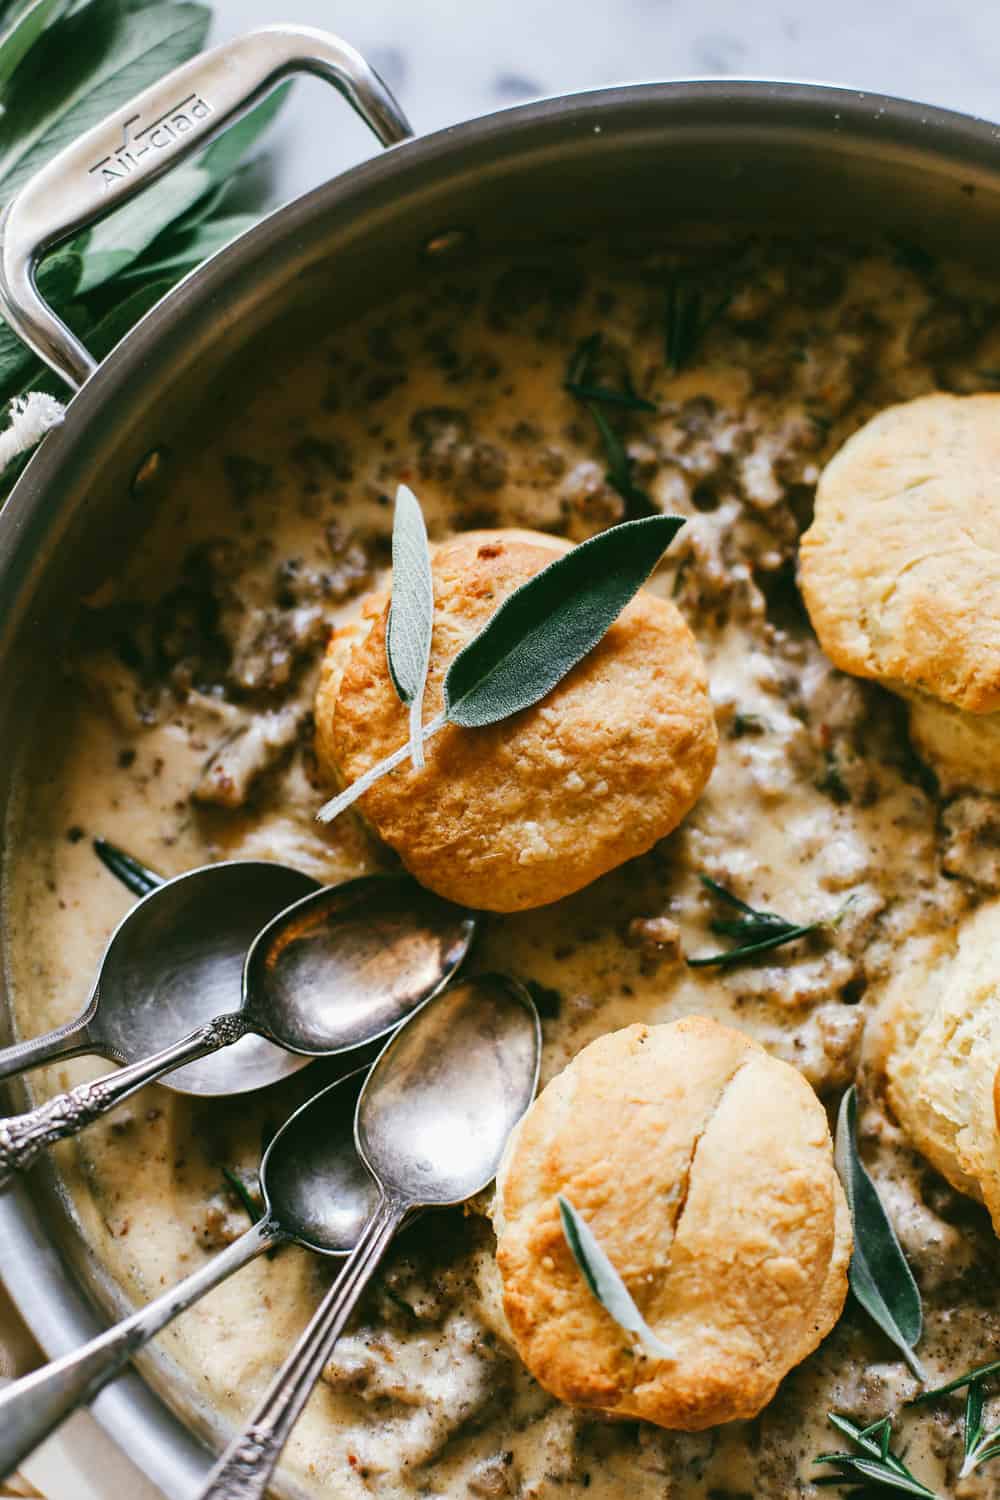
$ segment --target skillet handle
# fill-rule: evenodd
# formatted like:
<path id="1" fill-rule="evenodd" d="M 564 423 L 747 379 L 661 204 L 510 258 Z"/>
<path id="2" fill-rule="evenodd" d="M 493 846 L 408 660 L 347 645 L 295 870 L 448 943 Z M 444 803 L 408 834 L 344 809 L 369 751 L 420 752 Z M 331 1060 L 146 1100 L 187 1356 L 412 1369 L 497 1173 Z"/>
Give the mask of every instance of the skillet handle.
<path id="1" fill-rule="evenodd" d="M 207 51 L 175 70 L 62 151 L 22 187 L 0 217 L 0 313 L 14 331 L 74 391 L 96 370 L 96 361 L 39 294 L 35 277 L 38 261 L 48 250 L 99 220 L 209 142 L 290 75 L 303 72 L 321 76 L 339 90 L 385 146 L 412 135 L 408 120 L 383 82 L 354 49 L 331 34 L 305 26 L 283 25 L 263 28 Z"/>

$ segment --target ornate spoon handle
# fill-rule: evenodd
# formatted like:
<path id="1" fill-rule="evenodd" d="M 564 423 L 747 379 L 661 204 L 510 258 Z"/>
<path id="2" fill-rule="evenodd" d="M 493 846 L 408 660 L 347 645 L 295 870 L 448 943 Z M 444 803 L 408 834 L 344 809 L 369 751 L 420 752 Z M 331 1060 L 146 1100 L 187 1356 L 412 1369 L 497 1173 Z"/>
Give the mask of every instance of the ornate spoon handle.
<path id="1" fill-rule="evenodd" d="M 0 1480 L 16 1468 L 57 1426 L 82 1405 L 89 1404 L 143 1346 L 171 1320 L 244 1265 L 287 1237 L 272 1218 L 257 1223 L 224 1251 L 173 1288 L 88 1343 L 0 1390 Z"/>
<path id="2" fill-rule="evenodd" d="M 239 1040 L 249 1028 L 241 1012 L 214 1019 L 182 1039 L 150 1056 L 93 1082 L 81 1084 L 23 1115 L 0 1119 L 0 1188 L 4 1185 L 12 1173 L 27 1167 L 40 1151 L 60 1140 L 71 1137 L 146 1084 L 175 1069 Z"/>
<path id="3" fill-rule="evenodd" d="M 261 1401 L 248 1426 L 232 1442 L 213 1469 L 197 1500 L 263 1500 L 272 1474 L 289 1435 L 360 1296 L 406 1214 L 408 1206 L 383 1197 L 333 1285 Z"/>

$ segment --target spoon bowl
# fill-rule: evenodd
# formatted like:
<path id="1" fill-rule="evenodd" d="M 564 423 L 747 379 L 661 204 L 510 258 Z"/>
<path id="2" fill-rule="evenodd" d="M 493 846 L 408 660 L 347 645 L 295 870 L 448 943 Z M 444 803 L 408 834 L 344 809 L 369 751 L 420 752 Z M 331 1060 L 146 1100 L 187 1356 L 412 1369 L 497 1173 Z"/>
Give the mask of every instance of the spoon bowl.
<path id="1" fill-rule="evenodd" d="M 442 1207 L 467 1200 L 488 1185 L 498 1169 L 507 1140 L 529 1106 L 537 1084 L 541 1044 L 540 1022 L 530 996 L 516 980 L 491 974 L 461 981 L 427 1001 L 384 1047 L 358 1097 L 354 1134 L 359 1158 L 371 1171 L 372 1207 L 341 1272 L 258 1405 L 246 1429 L 233 1440 L 212 1471 L 198 1500 L 262 1500 L 281 1452 L 354 1307 L 398 1230 L 420 1209 Z"/>
<path id="2" fill-rule="evenodd" d="M 386 1036 L 451 977 L 467 953 L 475 928 L 474 916 L 432 894 L 409 876 L 376 876 L 358 878 L 342 885 L 314 891 L 275 918 L 259 934 L 248 952 L 244 977 L 244 1012 L 254 1027 L 296 1054 L 333 1056 Z"/>
<path id="3" fill-rule="evenodd" d="M 261 928 L 289 906 L 319 889 L 315 880 L 287 867 L 260 861 L 238 861 L 203 867 L 166 882 L 141 900 L 122 921 L 109 942 L 95 986 L 90 1032 L 112 1058 L 127 1064 L 146 1057 L 214 1017 L 237 1008 L 248 951 Z M 163 1080 L 167 1086 L 183 1094 L 228 1095 L 259 1089 L 299 1071 L 308 1062 L 258 1035 L 247 1035 L 229 1048 L 175 1070 Z"/>
<path id="4" fill-rule="evenodd" d="M 409 876 L 371 876 L 316 890 L 275 917 L 252 943 L 244 962 L 240 1005 L 202 1020 L 194 1028 L 98 1080 L 80 1084 L 22 1116 L 0 1119 L 0 1186 L 47 1147 L 76 1134 L 143 1086 L 240 1047 L 247 1037 L 261 1045 L 278 1044 L 277 1077 L 303 1066 L 313 1056 L 342 1054 L 385 1035 L 445 985 L 467 953 L 477 928 L 475 915 L 425 891 Z M 213 930 L 213 913 L 187 903 L 182 908 L 192 940 L 182 943 L 170 927 L 138 922 L 123 924 L 113 945 L 113 972 L 120 964 L 127 981 L 145 960 L 160 978 L 156 990 L 174 1023 L 195 992 L 189 973 L 208 984 L 216 970 L 210 963 L 198 971 L 198 959 Z M 259 1054 L 249 1054 L 245 1068 L 205 1079 L 198 1092 L 230 1094 L 274 1080 L 259 1065 Z M 161 1016 L 148 1005 L 137 979 L 130 997 L 151 1027 Z M 158 939 L 169 946 L 165 955 L 146 946 Z M 167 886 L 145 898 L 151 905 Z"/>
<path id="5" fill-rule="evenodd" d="M 366 1070 L 360 1069 L 330 1085 L 300 1107 L 274 1135 L 259 1168 L 266 1212 L 238 1240 L 187 1278 L 96 1338 L 31 1374 L 9 1384 L 0 1394 L 0 1482 L 70 1413 L 89 1402 L 124 1369 L 134 1355 L 171 1320 L 236 1271 L 265 1252 L 295 1240 L 321 1254 L 334 1257 L 348 1255 L 360 1237 L 377 1203 L 377 1188 L 357 1154 L 354 1138 L 355 1107 Z"/>
<path id="6" fill-rule="evenodd" d="M 288 866 L 264 861 L 231 861 L 200 867 L 165 881 L 115 847 L 98 840 L 95 849 L 110 871 L 143 898 L 126 913 L 109 939 L 84 1011 L 77 1019 L 42 1037 L 22 1042 L 0 1052 L 0 1080 L 48 1061 L 84 1054 L 97 1054 L 121 1065 L 136 1063 L 217 1015 L 239 1008 L 244 964 L 250 946 L 260 929 L 281 911 L 319 887 L 315 880 Z M 206 1057 L 174 1071 L 164 1083 L 181 1093 L 217 1095 L 243 1092 L 265 1086 L 301 1069 L 307 1063 L 257 1036 L 248 1035 L 222 1054 Z"/>
<path id="7" fill-rule="evenodd" d="M 455 983 L 387 1044 L 362 1091 L 357 1107 L 356 1136 L 358 1151 L 388 1196 L 397 1195 L 422 1206 L 449 1206 L 479 1193 L 494 1177 L 499 1160 L 497 1143 L 503 1144 L 532 1101 L 537 1083 L 540 1052 L 540 1028 L 534 1007 L 519 983 L 504 975 L 485 975 Z"/>
<path id="8" fill-rule="evenodd" d="M 272 1138 L 260 1165 L 260 1180 L 267 1218 L 276 1221 L 284 1235 L 321 1254 L 335 1256 L 350 1253 L 373 1210 L 378 1196 L 374 1181 L 357 1154 L 353 1129 L 358 1097 L 367 1070 L 361 1069 L 328 1086 L 300 1107 Z"/>

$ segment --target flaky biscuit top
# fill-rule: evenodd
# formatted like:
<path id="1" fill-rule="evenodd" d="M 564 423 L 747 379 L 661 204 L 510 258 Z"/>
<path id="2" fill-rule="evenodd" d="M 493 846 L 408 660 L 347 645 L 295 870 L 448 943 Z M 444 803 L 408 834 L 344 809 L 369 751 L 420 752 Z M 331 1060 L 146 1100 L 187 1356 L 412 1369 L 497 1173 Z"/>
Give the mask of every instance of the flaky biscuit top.
<path id="1" fill-rule="evenodd" d="M 510 911 L 543 905 L 580 889 L 608 870 L 647 851 L 675 827 L 699 797 L 714 764 L 717 735 L 704 664 L 688 626 L 672 603 L 641 590 L 598 644 L 541 702 L 498 724 L 474 730 L 448 725 L 426 742 L 427 768 L 416 772 L 408 762 L 376 784 L 358 802 L 362 814 L 421 882 L 452 900 L 483 909 Z M 350 783 L 408 739 L 407 711 L 394 690 L 384 648 L 390 596 L 380 593 L 366 601 L 364 624 L 332 640 L 316 700 L 318 755 L 330 778 Z M 438 547 L 433 559 L 435 619 L 424 716 L 426 723 L 442 709 L 444 677 L 451 662 L 510 594 L 567 548 L 540 533 L 501 531 L 464 534 Z"/>
<path id="2" fill-rule="evenodd" d="M 517 1350 L 537 1379 L 563 1401 L 690 1431 L 754 1415 L 770 1400 L 784 1374 L 814 1348 L 838 1317 L 845 1297 L 851 1238 L 846 1204 L 834 1170 L 826 1113 L 802 1075 L 739 1033 L 708 1019 L 691 1017 L 665 1026 L 632 1026 L 594 1041 L 548 1085 L 516 1132 L 498 1177 L 498 1253 L 506 1311 Z M 565 1195 L 593 1230 L 653 1330 L 674 1356 L 662 1360 L 641 1352 L 591 1292 L 564 1238 L 557 1195 Z"/>
<path id="3" fill-rule="evenodd" d="M 811 619 L 827 655 L 843 670 L 938 700 L 975 716 L 1000 712 L 1000 393 L 960 396 L 938 393 L 886 408 L 849 439 L 824 469 L 816 494 L 815 519 L 800 543 L 800 581 Z"/>

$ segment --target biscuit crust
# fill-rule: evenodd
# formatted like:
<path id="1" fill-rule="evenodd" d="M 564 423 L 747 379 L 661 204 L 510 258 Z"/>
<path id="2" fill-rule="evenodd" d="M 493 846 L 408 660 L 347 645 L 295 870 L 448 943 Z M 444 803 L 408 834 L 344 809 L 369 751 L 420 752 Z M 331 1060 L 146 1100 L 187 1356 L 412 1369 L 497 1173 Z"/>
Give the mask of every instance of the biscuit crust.
<path id="1" fill-rule="evenodd" d="M 448 725 L 426 743 L 427 767 L 419 774 L 407 763 L 373 787 L 357 804 L 365 817 L 420 881 L 446 898 L 484 909 L 511 911 L 547 904 L 580 889 L 622 862 L 644 853 L 676 826 L 697 800 L 713 767 L 718 738 L 703 663 L 689 628 L 673 604 L 640 591 L 594 650 L 541 703 L 498 725 L 472 730 Z M 384 654 L 389 598 L 383 592 L 366 601 L 363 624 L 349 638 L 339 631 L 331 642 L 316 700 L 317 750 L 322 767 L 338 783 L 353 781 L 407 739 L 406 712 L 391 683 Z M 449 663 L 510 593 L 551 561 L 566 545 L 538 533 L 504 530 L 463 534 L 441 545 L 434 556 L 435 618 L 424 722 L 443 706 L 443 682 Z"/>
<path id="2" fill-rule="evenodd" d="M 1000 793 L 1000 713 L 970 714 L 925 694 L 908 693 L 910 739 L 918 754 L 933 767 L 943 792 L 948 795 L 963 788 L 973 787 L 982 792 Z"/>
<path id="3" fill-rule="evenodd" d="M 887 990 L 882 1005 L 886 1035 L 885 1069 L 890 1103 L 912 1142 L 957 1190 L 985 1204 L 1000 1234 L 1000 1144 L 994 1100 L 995 1083 L 1000 1067 L 1000 970 L 996 956 L 1000 946 L 1000 900 L 980 906 L 954 933 L 913 946 Z"/>
<path id="4" fill-rule="evenodd" d="M 509 1145 L 498 1179 L 498 1254 L 507 1316 L 519 1354 L 540 1383 L 564 1402 L 692 1431 L 755 1414 L 771 1399 L 784 1375 L 820 1342 L 840 1314 L 846 1294 L 851 1232 L 847 1206 L 835 1172 L 826 1113 L 802 1075 L 738 1032 L 705 1018 L 692 1017 L 665 1026 L 633 1026 L 593 1041 L 540 1095 Z M 586 1219 L 622 1276 L 649 1325 L 677 1354 L 670 1362 L 635 1353 L 627 1336 L 591 1294 L 564 1240 L 556 1202 L 564 1193 Z"/>
<path id="5" fill-rule="evenodd" d="M 810 616 L 826 653 L 844 671 L 924 694 L 976 716 L 1000 711 L 1000 553 L 996 541 L 1000 518 L 1000 394 L 960 396 L 938 393 L 885 409 L 848 440 L 824 470 L 817 490 L 815 520 L 800 544 L 800 582 Z"/>

